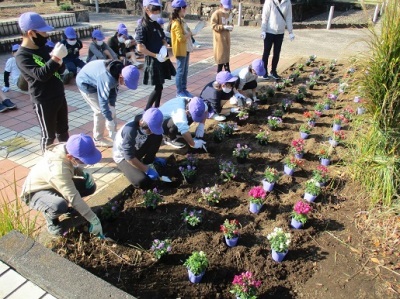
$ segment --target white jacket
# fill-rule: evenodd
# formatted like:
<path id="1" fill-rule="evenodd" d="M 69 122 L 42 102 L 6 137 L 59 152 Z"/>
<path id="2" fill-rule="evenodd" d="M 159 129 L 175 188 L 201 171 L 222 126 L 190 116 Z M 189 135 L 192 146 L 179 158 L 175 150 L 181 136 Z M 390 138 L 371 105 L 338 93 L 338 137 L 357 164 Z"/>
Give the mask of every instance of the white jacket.
<path id="1" fill-rule="evenodd" d="M 261 28 L 262 32 L 265 32 L 273 34 L 284 34 L 285 30 L 285 25 L 289 33 L 292 33 L 293 28 L 292 21 L 292 5 L 290 0 L 282 0 L 280 4 L 278 0 L 266 0 L 263 7 L 262 16 L 262 23 Z M 276 6 L 278 6 L 283 14 L 286 20 L 283 19 Z"/>

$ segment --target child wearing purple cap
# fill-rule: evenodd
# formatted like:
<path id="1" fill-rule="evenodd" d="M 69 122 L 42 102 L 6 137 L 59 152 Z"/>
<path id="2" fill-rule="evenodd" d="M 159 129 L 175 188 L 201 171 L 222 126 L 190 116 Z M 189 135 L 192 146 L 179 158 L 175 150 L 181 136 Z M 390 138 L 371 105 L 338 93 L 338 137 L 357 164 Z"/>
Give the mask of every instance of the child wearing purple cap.
<path id="1" fill-rule="evenodd" d="M 116 53 L 105 43 L 104 42 L 105 37 L 101 30 L 97 29 L 92 32 L 92 41 L 89 46 L 88 51 L 86 62 L 90 62 L 96 60 L 114 59 L 118 59 L 118 57 Z"/>
<path id="2" fill-rule="evenodd" d="M 264 66 L 262 59 L 255 59 L 249 66 L 242 69 L 238 72 L 239 81 L 238 79 L 235 86 L 239 93 L 246 97 L 247 97 L 246 90 L 251 90 L 251 96 L 254 102 L 259 101 L 256 94 L 257 85 L 257 81 L 258 77 L 264 76 L 266 72 Z"/>
<path id="3" fill-rule="evenodd" d="M 230 33 L 233 29 L 233 25 L 229 24 L 229 14 L 232 7 L 232 0 L 221 0 L 219 8 L 212 14 L 211 19 L 211 24 L 213 31 L 213 41 L 214 55 L 215 61 L 217 65 L 217 74 L 224 68 L 224 70 L 230 72 L 229 59 L 230 61 Z"/>
<path id="4" fill-rule="evenodd" d="M 15 55 L 20 46 L 19 44 L 12 45 L 12 56 L 7 60 L 4 73 L 4 86 L 0 92 L 0 100 L 1 98 L 0 107 L 0 113 L 9 110 L 15 109 L 18 107 L 4 94 L 10 90 L 10 78 L 13 85 L 17 85 L 20 77 L 20 72 L 16 64 Z"/>
<path id="5" fill-rule="evenodd" d="M 158 172 L 153 168 L 151 164 L 158 164 L 162 166 L 166 166 L 166 160 L 155 156 L 158 151 L 162 141 L 163 127 L 162 129 L 163 115 L 159 109 L 155 108 L 150 108 L 143 114 L 136 115 L 133 120 L 125 124 L 117 133 L 114 141 L 113 152 L 113 159 L 119 168 L 135 188 L 139 188 L 143 190 L 147 190 L 153 188 L 156 182 L 159 178 Z"/>
<path id="6" fill-rule="evenodd" d="M 79 51 L 83 48 L 82 40 L 78 39 L 77 35 L 75 31 L 72 27 L 67 27 L 64 31 L 65 38 L 60 42 L 66 46 L 68 52 L 67 56 L 63 60 L 66 66 L 68 71 L 74 75 L 72 76 L 76 76 L 78 70 L 83 68 L 86 63 L 79 58 L 80 54 Z"/>
<path id="7" fill-rule="evenodd" d="M 82 198 L 93 194 L 96 190 L 96 185 L 91 174 L 82 168 L 86 165 L 98 163 L 101 159 L 101 152 L 97 150 L 90 136 L 81 134 L 77 135 L 72 135 L 66 143 L 55 144 L 48 147 L 43 156 L 30 171 L 24 183 L 21 193 L 21 199 L 32 209 L 42 212 L 46 221 L 48 232 L 53 235 L 61 235 L 62 231 L 59 216 L 68 212 L 70 206 L 85 218 L 90 224 L 89 230 L 92 234 L 101 236 L 103 234 L 100 220 L 87 204 Z"/>
<path id="8" fill-rule="evenodd" d="M 171 79 L 171 76 L 175 76 L 176 71 L 168 56 L 167 45 L 164 33 L 161 27 L 157 22 L 157 19 L 160 18 L 161 8 L 161 4 L 156 0 L 143 0 L 143 7 L 144 10 L 142 20 L 136 31 L 136 40 L 138 44 L 138 50 L 145 55 L 145 64 L 143 78 L 143 85 L 153 85 L 154 89 L 148 99 L 145 109 L 146 110 L 153 106 L 155 107 L 159 107 L 164 83 L 166 79 Z"/>
<path id="9" fill-rule="evenodd" d="M 63 44 L 57 43 L 50 55 L 46 50 L 45 46 L 48 36 L 47 32 L 53 30 L 39 14 L 32 12 L 22 13 L 18 21 L 22 36 L 22 44 L 16 55 L 16 61 L 23 77 L 29 84 L 29 91 L 34 108 L 36 114 L 41 128 L 41 141 L 40 143 L 43 153 L 45 148 L 53 143 L 56 137 L 61 142 L 67 141 L 69 136 L 68 129 L 68 108 L 65 96 L 64 85 L 60 75 L 66 70 L 62 60 L 67 54 L 67 49 Z"/>

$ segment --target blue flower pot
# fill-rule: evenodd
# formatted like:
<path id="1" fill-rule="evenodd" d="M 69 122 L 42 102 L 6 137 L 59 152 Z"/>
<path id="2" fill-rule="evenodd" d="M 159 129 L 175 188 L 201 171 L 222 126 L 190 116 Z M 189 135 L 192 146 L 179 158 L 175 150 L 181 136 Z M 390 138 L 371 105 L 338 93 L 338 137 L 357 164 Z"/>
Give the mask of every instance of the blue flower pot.
<path id="1" fill-rule="evenodd" d="M 308 133 L 300 132 L 300 135 L 301 139 L 307 139 L 309 135 Z"/>
<path id="2" fill-rule="evenodd" d="M 272 249 L 272 259 L 277 262 L 282 262 L 288 252 L 289 251 L 283 252 L 276 252 L 276 251 Z"/>
<path id="3" fill-rule="evenodd" d="M 333 131 L 337 131 L 341 130 L 341 125 L 339 124 L 333 124 Z"/>
<path id="4" fill-rule="evenodd" d="M 189 268 L 188 270 L 188 274 L 190 282 L 195 283 L 200 283 L 205 273 L 205 271 L 201 273 L 198 275 L 193 274 L 190 270 Z"/>
<path id="5" fill-rule="evenodd" d="M 304 195 L 304 199 L 308 201 L 309 202 L 314 202 L 317 197 L 316 195 L 308 194 L 310 193 L 305 193 Z"/>
<path id="6" fill-rule="evenodd" d="M 273 190 L 275 183 L 276 182 L 272 182 L 272 183 L 265 180 L 262 180 L 263 187 L 264 191 L 271 192 Z"/>
<path id="7" fill-rule="evenodd" d="M 228 239 L 225 235 L 225 240 L 226 244 L 230 247 L 234 247 L 236 246 L 238 242 L 239 236 L 238 236 L 234 238 Z"/>
<path id="8" fill-rule="evenodd" d="M 297 159 L 302 159 L 304 154 L 305 153 L 296 153 L 295 156 Z"/>
<path id="9" fill-rule="evenodd" d="M 284 173 L 290 176 L 292 176 L 294 172 L 294 169 L 289 168 L 287 165 L 284 165 Z"/>
<path id="10" fill-rule="evenodd" d="M 302 223 L 298 221 L 294 218 L 292 218 L 291 222 L 291 226 L 296 229 L 301 229 L 303 227 L 303 223 Z"/>
<path id="11" fill-rule="evenodd" d="M 250 205 L 249 209 L 251 213 L 258 214 L 262 207 L 262 205 L 261 204 L 251 203 L 250 201 Z"/>
<path id="12" fill-rule="evenodd" d="M 325 166 L 329 166 L 330 162 L 330 159 L 322 158 L 321 159 L 321 165 Z"/>

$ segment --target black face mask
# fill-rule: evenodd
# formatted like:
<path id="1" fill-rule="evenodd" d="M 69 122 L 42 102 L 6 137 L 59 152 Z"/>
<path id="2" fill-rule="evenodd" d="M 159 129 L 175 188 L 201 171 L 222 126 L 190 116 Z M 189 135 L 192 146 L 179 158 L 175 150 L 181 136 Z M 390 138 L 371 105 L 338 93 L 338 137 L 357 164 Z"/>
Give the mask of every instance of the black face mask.
<path id="1" fill-rule="evenodd" d="M 43 37 L 42 35 L 37 32 L 34 33 L 36 33 L 36 37 L 32 37 L 32 39 L 35 45 L 39 47 L 40 48 L 44 46 L 45 46 L 45 45 L 47 41 L 47 37 Z"/>

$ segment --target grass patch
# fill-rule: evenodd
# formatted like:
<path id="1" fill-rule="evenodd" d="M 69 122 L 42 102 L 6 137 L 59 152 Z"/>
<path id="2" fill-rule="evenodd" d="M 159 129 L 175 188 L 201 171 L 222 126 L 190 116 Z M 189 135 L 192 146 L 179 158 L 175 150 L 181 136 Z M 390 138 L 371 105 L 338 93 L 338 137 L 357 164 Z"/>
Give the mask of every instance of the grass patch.
<path id="1" fill-rule="evenodd" d="M 12 152 L 18 149 L 28 145 L 32 143 L 20 136 L 18 136 L 13 138 L 0 142 L 0 149 L 6 149 L 7 155 Z"/>

